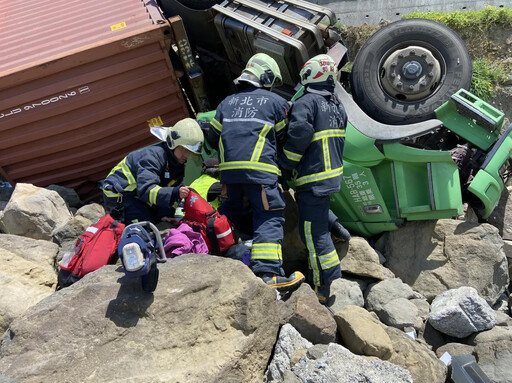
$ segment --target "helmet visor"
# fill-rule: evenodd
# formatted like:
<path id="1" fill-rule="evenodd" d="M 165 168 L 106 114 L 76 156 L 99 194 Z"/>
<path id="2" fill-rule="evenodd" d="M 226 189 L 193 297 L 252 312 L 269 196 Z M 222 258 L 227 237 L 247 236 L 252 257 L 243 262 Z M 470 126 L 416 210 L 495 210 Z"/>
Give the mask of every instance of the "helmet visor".
<path id="1" fill-rule="evenodd" d="M 203 144 L 202 142 L 198 142 L 195 144 L 182 144 L 179 145 L 182 146 L 188 150 L 195 154 L 201 154 Z"/>

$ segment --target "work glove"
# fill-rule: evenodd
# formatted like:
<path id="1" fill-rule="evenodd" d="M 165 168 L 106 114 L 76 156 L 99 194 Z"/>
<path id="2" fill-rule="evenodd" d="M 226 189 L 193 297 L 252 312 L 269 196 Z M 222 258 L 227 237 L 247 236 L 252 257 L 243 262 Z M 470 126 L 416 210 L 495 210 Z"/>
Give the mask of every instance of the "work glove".
<path id="1" fill-rule="evenodd" d="M 290 170 L 281 169 L 281 175 L 282 176 L 278 177 L 278 181 L 282 186 L 284 191 L 289 190 L 288 182 L 292 177 L 292 171 Z"/>

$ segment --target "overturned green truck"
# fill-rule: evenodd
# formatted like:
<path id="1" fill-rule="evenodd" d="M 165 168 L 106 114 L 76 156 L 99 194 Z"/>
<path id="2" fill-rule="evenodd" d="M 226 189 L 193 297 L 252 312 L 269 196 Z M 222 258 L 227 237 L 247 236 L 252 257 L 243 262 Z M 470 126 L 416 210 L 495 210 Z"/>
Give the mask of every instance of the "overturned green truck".
<path id="1" fill-rule="evenodd" d="M 283 75 L 284 85 L 273 90 L 289 100 L 298 92 L 299 70 L 309 57 L 328 52 L 343 67 L 348 60 L 347 50 L 335 25 L 338 20 L 330 9 L 300 0 L 120 0 L 114 5 L 103 1 L 51 3 L 43 7 L 33 2 L 14 0 L 5 9 L 5 33 L 0 34 L 0 93 L 0 175 L 12 185 L 22 181 L 44 186 L 54 183 L 75 188 L 86 201 L 98 199 L 97 182 L 130 151 L 155 142 L 147 127 L 159 125 L 169 126 L 187 116 L 207 119 L 220 101 L 235 90 L 232 80 L 238 76 L 248 58 L 260 51 L 276 58 Z M 496 205 L 509 175 L 512 144 L 511 128 L 506 129 L 503 114 L 468 92 L 471 80 L 471 60 L 462 40 L 448 28 L 427 20 L 414 19 L 392 23 L 376 32 L 357 53 L 349 76 L 341 70 L 338 91 L 350 117 L 347 132 L 342 190 L 331 198 L 332 209 L 351 232 L 368 236 L 395 229 L 406 221 L 454 217 L 462 213 L 463 200 L 469 202 L 483 218 L 487 218 Z M 190 181 L 197 173 L 198 163 L 188 164 L 186 180 Z M 24 10 L 27 6 L 38 23 L 27 23 Z"/>

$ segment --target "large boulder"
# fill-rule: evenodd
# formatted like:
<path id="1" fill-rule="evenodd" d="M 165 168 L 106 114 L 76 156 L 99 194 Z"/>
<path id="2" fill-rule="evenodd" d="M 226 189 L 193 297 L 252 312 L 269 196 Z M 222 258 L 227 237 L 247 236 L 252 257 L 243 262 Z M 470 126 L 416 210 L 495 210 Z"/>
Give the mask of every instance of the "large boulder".
<path id="1" fill-rule="evenodd" d="M 386 266 L 414 290 L 422 294 L 430 301 L 446 290 L 466 286 L 473 286 L 483 298 L 492 306 L 499 298 L 510 282 L 509 278 L 507 261 L 503 248 L 503 241 L 496 228 L 488 224 L 477 224 L 454 220 L 441 220 L 437 221 L 410 222 L 404 227 L 396 231 L 384 234 L 377 242 L 377 246 L 383 253 L 387 260 Z"/>
<path id="2" fill-rule="evenodd" d="M 305 338 L 309 341 L 315 344 L 327 344 L 335 341 L 337 332 L 336 323 L 331 314 L 326 307 L 320 304 L 316 295 L 309 285 L 303 284 L 294 292 L 288 300 L 279 302 L 280 323 L 290 323 Z"/>
<path id="3" fill-rule="evenodd" d="M 362 382 L 385 383 L 391 382 L 396 383 L 412 383 L 411 375 L 407 370 L 385 361 L 376 360 L 367 360 L 363 357 L 353 354 L 341 345 L 333 343 L 326 345 L 313 345 L 300 337 L 299 333 L 291 325 L 287 324 L 282 327 L 275 349 L 274 357 L 269 366 L 266 382 L 336 382 L 343 383 Z"/>
<path id="4" fill-rule="evenodd" d="M 346 272 L 357 276 L 374 278 L 380 280 L 394 278 L 394 274 L 380 264 L 379 255 L 370 245 L 366 239 L 353 236 L 349 243 L 336 243 L 335 246 L 341 261 L 341 266 L 342 272 Z"/>
<path id="5" fill-rule="evenodd" d="M 387 327 L 386 332 L 392 341 L 393 351 L 388 361 L 408 370 L 411 374 L 415 383 L 446 383 L 447 368 L 443 362 L 438 359 L 435 353 L 427 348 L 424 344 L 412 339 L 402 331 L 392 327 Z"/>
<path id="6" fill-rule="evenodd" d="M 3 229 L 9 234 L 24 236 L 35 239 L 52 240 L 52 231 L 57 227 L 67 222 L 72 216 L 66 204 L 57 192 L 38 187 L 28 184 L 18 183 L 7 205 L 4 210 L 2 219 Z"/>
<path id="7" fill-rule="evenodd" d="M 384 359 L 388 359 L 391 355 L 393 348 L 391 341 L 379 321 L 372 316 L 367 310 L 358 306 L 350 305 L 335 313 L 335 319 L 338 326 L 338 331 L 341 337 L 343 344 L 351 351 L 359 355 L 374 356 Z"/>
<path id="8" fill-rule="evenodd" d="M 512 382 L 512 326 L 497 326 L 490 330 L 478 333 L 472 336 L 468 340 L 470 344 L 475 346 L 474 353 L 478 361 L 479 365 L 487 376 L 494 382 Z"/>
<path id="9" fill-rule="evenodd" d="M 457 289 L 452 289 L 445 292 L 436 297 L 432 303 L 429 317 L 429 321 L 434 328 L 439 331 L 450 336 L 458 338 L 465 338 L 473 333 L 490 329 L 496 325 L 496 314 L 486 301 L 480 297 L 475 289 L 471 287 L 461 287 Z"/>
<path id="10" fill-rule="evenodd" d="M 159 265 L 160 279 L 154 294 L 142 291 L 140 279 L 125 277 L 121 267 L 109 265 L 87 275 L 83 279 L 69 287 L 55 293 L 27 311 L 25 315 L 14 321 L 3 337 L 0 349 L 0 379 L 14 379 L 25 382 L 106 381 L 110 382 L 143 381 L 187 382 L 212 381 L 261 382 L 278 332 L 278 316 L 276 310 L 276 292 L 258 279 L 242 262 L 208 255 L 184 255 Z"/>
<path id="11" fill-rule="evenodd" d="M 3 333 L 14 319 L 20 316 L 30 307 L 54 292 L 57 281 L 57 275 L 54 268 L 54 264 L 58 250 L 58 246 L 52 242 L 5 234 L 0 234 L 0 333 Z"/>

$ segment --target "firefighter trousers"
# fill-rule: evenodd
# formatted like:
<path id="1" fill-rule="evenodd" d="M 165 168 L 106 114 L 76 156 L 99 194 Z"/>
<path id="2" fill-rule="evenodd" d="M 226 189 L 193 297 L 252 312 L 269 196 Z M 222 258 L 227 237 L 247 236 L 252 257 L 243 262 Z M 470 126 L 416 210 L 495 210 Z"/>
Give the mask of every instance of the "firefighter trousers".
<path id="1" fill-rule="evenodd" d="M 252 212 L 253 228 L 253 239 L 251 253 L 251 262 L 250 267 L 255 274 L 262 273 L 271 273 L 279 275 L 285 275 L 282 266 L 282 256 L 281 245 L 283 237 L 284 211 L 285 203 L 281 192 L 277 184 L 273 185 L 245 184 L 227 184 L 227 200 L 219 207 L 219 212 L 226 215 L 236 227 L 240 220 L 247 216 L 247 201 Z"/>
<path id="2" fill-rule="evenodd" d="M 332 281 L 341 277 L 341 271 L 339 259 L 330 235 L 330 227 L 334 214 L 331 216 L 329 208 L 329 196 L 318 197 L 313 195 L 312 192 L 307 191 L 296 194 L 299 212 L 299 231 L 301 239 L 307 248 L 308 252 L 308 262 L 312 279 L 312 283 L 316 286 L 330 285 Z"/>

